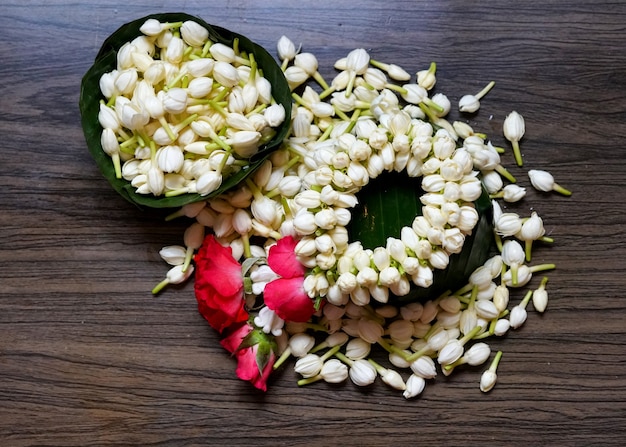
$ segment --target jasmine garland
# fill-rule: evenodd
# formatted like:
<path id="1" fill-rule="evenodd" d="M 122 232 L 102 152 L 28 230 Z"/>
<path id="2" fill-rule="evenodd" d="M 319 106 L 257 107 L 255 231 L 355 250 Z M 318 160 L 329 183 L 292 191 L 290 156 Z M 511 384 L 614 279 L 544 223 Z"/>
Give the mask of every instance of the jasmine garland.
<path id="1" fill-rule="evenodd" d="M 290 136 L 245 184 L 204 202 L 187 205 L 170 216 L 195 219 L 193 236 L 182 246 L 164 247 L 162 257 L 173 266 L 163 284 L 183 281 L 195 263 L 195 288 L 200 312 L 223 337 L 228 350 L 238 353 L 238 376 L 265 390 L 271 370 L 280 367 L 290 355 L 297 358 L 295 370 L 303 376 L 299 386 L 323 380 L 333 383 L 349 378 L 358 386 L 369 386 L 377 377 L 409 398 L 418 395 L 439 371 L 446 376 L 461 365 L 477 366 L 487 361 L 491 352 L 484 340 L 520 327 L 526 319 L 530 300 L 541 313 L 547 307 L 546 277 L 537 291 L 529 290 L 522 301 L 509 309 L 509 289 L 526 286 L 534 274 L 556 267 L 552 264 L 529 265 L 534 242 L 550 243 L 537 212 L 528 217 L 502 212 L 497 200 L 520 201 L 526 192 L 501 164 L 500 153 L 483 134 L 477 133 L 465 123 L 444 120 L 451 103 L 442 93 L 428 97 L 436 81 L 436 64 L 418 72 L 415 83 L 403 68 L 371 59 L 365 49 L 354 50 L 335 64 L 338 74 L 329 84 L 320 76 L 314 55 L 297 52 L 292 42 L 283 36 L 278 43 L 278 53 L 291 90 L 303 89 L 301 94 L 295 93 Z M 383 245 L 370 250 L 357 241 L 350 241 L 346 228 L 361 189 L 380 174 L 393 171 L 421 179 L 423 212 Z M 432 284 L 434 271 L 446 269 L 451 255 L 460 252 L 480 217 L 473 202 L 481 195 L 484 183 L 493 199 L 493 224 L 499 252 L 472 273 L 466 286 L 419 303 L 393 305 L 389 296 L 406 296 L 412 288 L 427 288 Z M 498 353 L 481 380 L 480 390 L 490 391 L 496 382 L 495 370 L 502 354 Z M 388 352 L 390 368 L 369 359 L 373 344 Z M 479 100 L 494 86 L 491 82 L 479 95 L 464 100 L 465 110 L 475 111 Z M 513 134 L 505 121 L 505 136 L 516 145 L 524 131 Z M 552 181 L 542 174 L 541 190 L 550 190 Z M 408 370 L 404 378 L 396 369 Z M 189 254 L 197 251 L 192 265 Z M 198 225 L 204 229 L 199 239 Z"/>

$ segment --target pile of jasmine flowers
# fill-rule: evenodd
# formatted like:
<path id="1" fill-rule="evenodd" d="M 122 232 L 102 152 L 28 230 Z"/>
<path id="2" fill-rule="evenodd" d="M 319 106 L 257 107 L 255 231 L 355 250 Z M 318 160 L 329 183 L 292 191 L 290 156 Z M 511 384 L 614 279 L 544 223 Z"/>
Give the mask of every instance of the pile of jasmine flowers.
<path id="1" fill-rule="evenodd" d="M 358 386 L 369 386 L 378 379 L 410 398 L 418 395 L 439 374 L 448 375 L 462 365 L 476 366 L 489 363 L 479 382 L 483 392 L 493 389 L 502 352 L 493 353 L 486 341 L 524 325 L 529 302 L 537 312 L 545 311 L 548 301 L 546 276 L 517 303 L 510 302 L 510 289 L 527 287 L 534 274 L 555 268 L 554 264 L 531 264 L 533 243 L 552 243 L 537 212 L 524 216 L 503 210 L 501 203 L 523 200 L 526 191 L 500 161 L 503 150 L 462 121 L 448 122 L 451 101 L 442 93 L 430 94 L 437 80 L 435 63 L 412 76 L 401 67 L 372 59 L 365 49 L 356 49 L 334 63 L 338 73 L 329 84 L 319 73 L 315 55 L 299 51 L 285 35 L 278 41 L 278 55 L 294 100 L 290 133 L 283 143 L 245 183 L 216 197 L 187 205 L 169 215 L 168 220 L 183 217 L 193 220 L 183 235 L 183 244 L 164 247 L 159 253 L 172 268 L 152 292 L 156 294 L 167 285 L 185 282 L 196 269 L 197 300 L 199 275 L 217 275 L 217 270 L 200 272 L 193 258 L 208 241 L 216 242 L 239 264 L 243 287 L 234 297 L 243 307 L 215 322 L 214 304 L 225 298 L 211 288 L 211 303 L 200 311 L 227 340 L 234 337 L 230 327 L 246 325 L 246 332 L 229 351 L 252 350 L 256 371 L 243 372 L 241 356 L 237 374 L 264 390 L 270 373 L 292 356 L 303 386 L 319 380 L 336 383 L 349 379 Z M 361 189 L 384 172 L 393 171 L 422 180 L 422 213 L 382 246 L 370 249 L 350 239 L 347 229 Z M 412 288 L 427 288 L 432 284 L 434 271 L 447 268 L 451 256 L 460 252 L 479 219 L 474 203 L 485 188 L 492 199 L 494 235 L 498 251 L 470 275 L 467 285 L 424 301 L 398 305 L 392 298 L 406 296 Z M 193 116 L 201 110 L 210 118 L 197 117 L 171 125 L 186 148 L 203 146 L 210 156 L 191 183 L 177 177 L 170 189 L 154 188 L 150 173 L 129 175 L 138 186 L 154 194 L 205 191 L 203 177 L 229 166 L 230 149 L 222 148 L 214 128 L 221 106 L 192 100 L 177 112 Z M 252 103 L 234 112 L 262 135 L 264 127 L 280 121 L 280 111 L 268 106 L 261 114 Z M 512 147 L 518 166 L 523 165 L 519 145 L 525 131 L 524 118 L 514 111 L 504 119 L 503 134 Z M 273 269 L 270 252 L 290 240 L 290 255 L 302 268 L 303 275 L 285 276 L 284 267 Z M 529 170 L 530 183 L 538 190 L 570 194 L 545 170 Z M 174 139 L 157 112 L 146 135 L 152 142 L 160 129 L 165 152 Z M 459 102 L 460 112 L 476 112 L 484 95 L 495 85 L 491 82 L 479 94 L 463 96 Z M 247 126 L 226 121 L 234 132 L 228 148 L 237 152 L 238 132 L 247 132 Z M 222 52 L 212 51 L 216 44 L 206 46 L 202 58 L 214 60 L 213 75 Z M 388 363 L 376 362 L 370 355 L 375 344 L 388 353 Z M 291 288 L 279 297 L 268 288 L 287 278 Z M 117 136 L 105 138 L 125 141 L 122 128 L 129 127 L 122 111 Z M 259 90 L 257 76 L 244 76 L 244 86 Z M 124 167 L 139 161 L 140 144 Z M 142 157 L 153 164 L 161 158 L 153 152 Z M 168 26 L 152 23 L 149 27 L 160 33 Z"/>
<path id="2" fill-rule="evenodd" d="M 103 130 L 101 137 L 102 148 L 113 160 L 116 176 L 128 180 L 139 194 L 174 196 L 189 193 L 210 194 L 221 186 L 223 179 L 242 168 L 261 146 L 275 135 L 274 128 L 285 120 L 284 106 L 273 101 L 271 83 L 260 73 L 253 54 L 243 54 L 235 48 L 211 40 L 207 29 L 194 21 L 164 23 L 149 18 L 140 28 L 142 34 L 118 50 L 116 68 L 100 77 L 100 89 L 106 100 L 101 102 L 98 118 Z"/>

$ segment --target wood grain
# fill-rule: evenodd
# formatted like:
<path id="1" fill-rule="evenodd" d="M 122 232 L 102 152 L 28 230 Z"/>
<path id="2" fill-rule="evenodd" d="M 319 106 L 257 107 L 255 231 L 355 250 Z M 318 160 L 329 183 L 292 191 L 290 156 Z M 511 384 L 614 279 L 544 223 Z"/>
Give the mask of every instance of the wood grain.
<path id="1" fill-rule="evenodd" d="M 392 445 L 597 446 L 622 445 L 626 430 L 626 311 L 625 155 L 626 119 L 626 5 L 622 2 L 569 0 L 508 2 L 375 0 L 334 2 L 245 1 L 188 2 L 35 2 L 7 0 L 0 7 L 0 135 L 0 192 L 0 445 L 6 446 L 351 445 Z M 325 77 L 333 77 L 332 62 L 354 48 L 363 46 L 376 58 L 416 71 L 438 62 L 438 89 L 455 102 L 464 94 L 477 92 L 492 79 L 497 86 L 482 102 L 481 110 L 465 120 L 504 146 L 501 128 L 505 115 L 515 109 L 525 116 L 527 133 L 522 143 L 525 169 L 510 169 L 528 187 L 527 168 L 549 169 L 561 184 L 575 191 L 571 198 L 532 192 L 516 209 L 538 209 L 555 244 L 537 250 L 536 262 L 555 262 L 558 269 L 549 274 L 550 305 L 545 315 L 531 314 L 525 326 L 491 345 L 504 351 L 497 387 L 486 396 L 477 389 L 481 369 L 465 368 L 428 384 L 422 397 L 409 402 L 380 383 L 368 389 L 320 383 L 299 389 L 290 367 L 273 376 L 268 394 L 258 392 L 234 377 L 234 363 L 218 345 L 216 336 L 196 312 L 192 284 L 172 288 L 155 299 L 149 290 L 167 272 L 157 253 L 162 246 L 181 242 L 185 221 L 165 223 L 162 214 L 138 210 L 118 197 L 104 180 L 86 151 L 77 106 L 80 81 L 105 37 L 125 22 L 150 13 L 181 10 L 251 37 L 272 52 L 282 33 L 317 55 Z M 503 158 L 509 167 L 514 161 L 509 152 Z"/>

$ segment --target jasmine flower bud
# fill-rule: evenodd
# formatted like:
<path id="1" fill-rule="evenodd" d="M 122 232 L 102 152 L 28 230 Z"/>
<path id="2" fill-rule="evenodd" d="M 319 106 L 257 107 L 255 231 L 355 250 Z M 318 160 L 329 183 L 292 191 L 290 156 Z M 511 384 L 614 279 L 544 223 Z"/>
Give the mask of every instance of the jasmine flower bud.
<path id="1" fill-rule="evenodd" d="M 513 110 L 505 119 L 503 125 L 503 131 L 505 138 L 512 143 L 515 159 L 518 166 L 522 166 L 523 163 L 519 147 L 519 142 L 522 138 L 525 132 L 525 124 L 524 119 L 520 114 Z"/>
<path id="2" fill-rule="evenodd" d="M 263 114 L 267 122 L 270 127 L 276 127 L 280 125 L 285 119 L 285 111 L 283 105 L 278 103 L 270 106 L 266 108 Z"/>
<path id="3" fill-rule="evenodd" d="M 208 30 L 199 24 L 194 21 L 185 21 L 180 28 L 180 32 L 183 39 L 187 44 L 191 46 L 200 47 L 204 45 L 208 39 L 209 35 Z"/>
<path id="4" fill-rule="evenodd" d="M 292 91 L 302 84 L 308 80 L 309 76 L 307 72 L 301 68 L 296 66 L 289 66 L 284 72 L 285 78 L 286 78 L 290 88 Z"/>
<path id="5" fill-rule="evenodd" d="M 165 146 L 159 149 L 156 153 L 156 158 L 157 164 L 160 170 L 167 173 L 178 172 L 182 167 L 184 160 L 184 156 L 182 151 L 179 146 L 169 145 L 171 146 Z"/>
<path id="6" fill-rule="evenodd" d="M 271 226 L 277 217 L 277 202 L 265 196 L 261 196 L 254 199 L 251 204 L 251 211 L 254 218 L 264 225 Z"/>
<path id="7" fill-rule="evenodd" d="M 349 374 L 347 366 L 336 359 L 332 359 L 325 362 L 320 372 L 320 376 L 328 383 L 338 383 L 342 382 L 347 378 Z"/>
<path id="8" fill-rule="evenodd" d="M 480 101 L 478 101 L 492 89 L 496 82 L 491 81 L 485 88 L 475 95 L 464 95 L 459 101 L 459 110 L 462 112 L 472 113 L 477 111 L 480 107 Z"/>
<path id="9" fill-rule="evenodd" d="M 295 230 L 301 235 L 308 235 L 314 233 L 318 228 L 315 222 L 315 217 L 313 213 L 309 212 L 305 208 L 301 208 L 296 214 L 293 220 Z"/>
<path id="10" fill-rule="evenodd" d="M 159 293 L 166 285 L 171 284 L 179 284 L 187 280 L 192 274 L 194 270 L 194 266 L 190 266 L 185 270 L 183 269 L 183 265 L 176 265 L 169 270 L 167 274 L 165 279 L 152 289 L 152 293 L 155 294 Z"/>
<path id="11" fill-rule="evenodd" d="M 535 290 L 532 296 L 533 305 L 535 309 L 539 312 L 544 312 L 547 306 L 548 302 L 548 294 L 545 288 L 548 278 L 544 277 L 541 282 L 539 287 Z"/>
<path id="12" fill-rule="evenodd" d="M 315 339 L 311 335 L 304 333 L 299 333 L 292 336 L 289 341 L 289 348 L 294 356 L 300 358 L 306 356 L 315 344 Z"/>
<path id="13" fill-rule="evenodd" d="M 243 158 L 248 158 L 257 153 L 260 141 L 262 136 L 261 133 L 256 131 L 241 130 L 234 133 L 226 142 L 230 145 L 236 154 Z"/>
<path id="14" fill-rule="evenodd" d="M 521 327 L 527 318 L 527 313 L 526 308 L 527 304 L 532 296 L 533 292 L 529 291 L 520 303 L 512 308 L 509 318 L 510 326 L 515 329 Z"/>
<path id="15" fill-rule="evenodd" d="M 421 70 L 416 73 L 417 83 L 424 88 L 430 91 L 434 86 L 436 82 L 436 78 L 435 74 L 436 70 L 436 64 L 432 61 L 428 70 Z"/>
<path id="16" fill-rule="evenodd" d="M 498 351 L 492 362 L 490 366 L 487 370 L 483 372 L 480 382 L 480 390 L 483 392 L 488 392 L 494 387 L 497 380 L 497 376 L 496 371 L 502 355 L 502 351 Z"/>
<path id="17" fill-rule="evenodd" d="M 437 373 L 434 361 L 431 357 L 425 355 L 421 356 L 410 364 L 410 368 L 415 375 L 421 377 L 425 379 L 430 379 L 436 377 Z"/>
<path id="18" fill-rule="evenodd" d="M 179 114 L 185 111 L 187 104 L 187 91 L 181 88 L 171 88 L 164 94 L 163 99 L 163 107 L 166 112 L 175 114 Z"/>
<path id="19" fill-rule="evenodd" d="M 183 264 L 186 256 L 186 248 L 182 246 L 178 245 L 174 245 L 168 246 L 162 248 L 159 252 L 160 257 L 168 264 L 174 266 Z"/>
<path id="20" fill-rule="evenodd" d="M 368 356 L 371 350 L 371 344 L 360 338 L 354 338 L 349 341 L 346 346 L 346 351 L 345 355 L 350 359 L 355 360 L 363 359 Z"/>
<path id="21" fill-rule="evenodd" d="M 231 88 L 235 86 L 239 83 L 239 73 L 234 66 L 227 62 L 220 61 L 216 61 L 212 71 L 214 80 L 218 82 L 221 85 L 227 88 Z"/>
<path id="22" fill-rule="evenodd" d="M 532 244 L 534 240 L 537 240 L 542 237 L 545 233 L 543 222 L 536 212 L 532 211 L 530 219 L 529 217 L 522 225 L 517 237 L 525 242 L 526 261 L 531 261 L 531 254 Z"/>
<path id="23" fill-rule="evenodd" d="M 209 194 L 216 190 L 221 185 L 222 181 L 222 175 L 215 171 L 208 171 L 200 176 L 197 180 L 196 185 L 196 190 L 198 194 L 205 195 Z"/>
<path id="24" fill-rule="evenodd" d="M 494 211 L 494 225 L 496 233 L 502 236 L 506 237 L 516 235 L 521 229 L 522 225 L 522 221 L 519 215 L 515 213 L 500 213 L 496 214 Z"/>
<path id="25" fill-rule="evenodd" d="M 370 363 L 366 360 L 362 359 L 358 359 L 351 363 L 349 372 L 349 376 L 353 383 L 358 386 L 367 386 L 373 383 L 377 377 L 377 373 L 375 367 Z"/>
<path id="26" fill-rule="evenodd" d="M 295 58 L 296 54 L 296 49 L 294 43 L 287 37 L 284 35 L 279 38 L 277 45 L 277 50 L 279 59 L 283 62 L 283 70 L 285 69 L 289 61 Z"/>
<path id="27" fill-rule="evenodd" d="M 296 361 L 294 368 L 295 372 L 301 375 L 306 378 L 311 378 L 317 376 L 321 371 L 324 365 L 323 361 L 318 355 L 314 354 L 308 354 Z"/>
<path id="28" fill-rule="evenodd" d="M 498 319 L 496 323 L 494 330 L 494 334 L 497 336 L 501 336 L 505 335 L 508 331 L 510 327 L 510 323 L 509 320 L 505 319 Z"/>
<path id="29" fill-rule="evenodd" d="M 164 27 L 158 20 L 154 19 L 148 19 L 140 26 L 140 32 L 148 36 L 155 36 L 159 34 L 163 31 Z"/>
<path id="30" fill-rule="evenodd" d="M 194 59 L 186 63 L 185 67 L 188 73 L 195 78 L 204 77 L 211 73 L 214 67 L 215 61 L 210 58 L 197 58 L 199 59 Z"/>
<path id="31" fill-rule="evenodd" d="M 509 184 L 503 188 L 503 194 L 502 196 L 505 202 L 516 202 L 520 200 L 525 196 L 526 192 L 525 188 L 519 186 L 514 184 Z"/>
<path id="32" fill-rule="evenodd" d="M 509 266 L 511 270 L 511 278 L 513 286 L 517 286 L 518 279 L 517 274 L 519 267 L 524 263 L 525 255 L 524 250 L 519 242 L 512 240 L 508 240 L 504 242 L 502 249 L 502 260 L 505 264 Z"/>
<path id="33" fill-rule="evenodd" d="M 406 383 L 406 388 L 403 393 L 403 396 L 407 399 L 414 397 L 422 393 L 425 387 L 425 382 L 424 378 L 414 374 L 412 374 L 409 378 Z"/>
<path id="34" fill-rule="evenodd" d="M 509 300 L 509 289 L 504 284 L 500 284 L 502 285 L 497 286 L 494 292 L 493 298 L 493 302 L 497 309 L 499 313 L 503 312 L 508 306 Z"/>
<path id="35" fill-rule="evenodd" d="M 203 98 L 209 95 L 213 87 L 213 81 L 211 78 L 203 76 L 204 77 L 197 77 L 193 79 L 189 82 L 188 88 L 188 92 L 191 97 L 196 98 Z"/>
<path id="36" fill-rule="evenodd" d="M 531 182 L 531 183 L 535 189 L 539 190 L 544 192 L 555 191 L 567 196 L 571 195 L 572 193 L 558 184 L 554 181 L 554 177 L 548 171 L 540 170 L 531 170 L 527 172 Z"/>
<path id="37" fill-rule="evenodd" d="M 185 45 L 182 39 L 176 36 L 173 36 L 165 49 L 165 53 L 163 59 L 173 64 L 179 64 L 182 60 L 184 52 Z"/>

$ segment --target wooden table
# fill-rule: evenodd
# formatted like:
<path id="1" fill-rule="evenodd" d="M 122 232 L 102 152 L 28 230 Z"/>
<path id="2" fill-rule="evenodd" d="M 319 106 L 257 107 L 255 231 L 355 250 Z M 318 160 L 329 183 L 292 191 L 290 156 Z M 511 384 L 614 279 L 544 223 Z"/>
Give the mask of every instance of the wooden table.
<path id="1" fill-rule="evenodd" d="M 149 2 L 35 2 L 7 0 L 0 7 L 0 131 L 2 136 L 0 170 L 0 446 L 227 445 L 493 445 L 594 446 L 623 445 L 626 432 L 626 300 L 624 296 L 626 256 L 626 171 L 626 3 L 603 1 L 392 1 L 294 2 L 287 1 Z M 477 389 L 482 368 L 463 368 L 449 377 L 430 381 L 421 397 L 408 401 L 381 383 L 362 391 L 350 383 L 337 386 L 320 383 L 300 389 L 290 366 L 274 376 L 265 395 L 234 376 L 235 363 L 218 344 L 218 338 L 197 313 L 192 284 L 171 288 L 155 299 L 149 292 L 168 270 L 157 254 L 161 246 L 181 243 L 186 221 L 164 222 L 162 213 L 140 211 L 116 195 L 102 177 L 86 149 L 78 108 L 79 83 L 106 36 L 125 22 L 155 12 L 182 10 L 247 35 L 274 53 L 277 40 L 283 33 L 318 57 L 323 75 L 331 79 L 334 61 L 356 47 L 366 48 L 377 59 L 401 65 L 412 73 L 437 61 L 437 90 L 447 94 L 455 104 L 462 95 L 477 92 L 490 80 L 497 82 L 477 113 L 464 119 L 505 147 L 500 126 L 511 109 L 524 114 L 527 132 L 522 144 L 525 168 L 515 168 L 510 151 L 502 158 L 525 187 L 527 168 L 550 169 L 559 183 L 575 191 L 570 198 L 530 191 L 519 210 L 537 209 L 555 243 L 536 251 L 537 262 L 555 262 L 558 268 L 549 274 L 550 307 L 543 316 L 531 311 L 526 325 L 502 339 L 492 340 L 492 348 L 504 350 L 497 387 L 487 395 Z"/>

